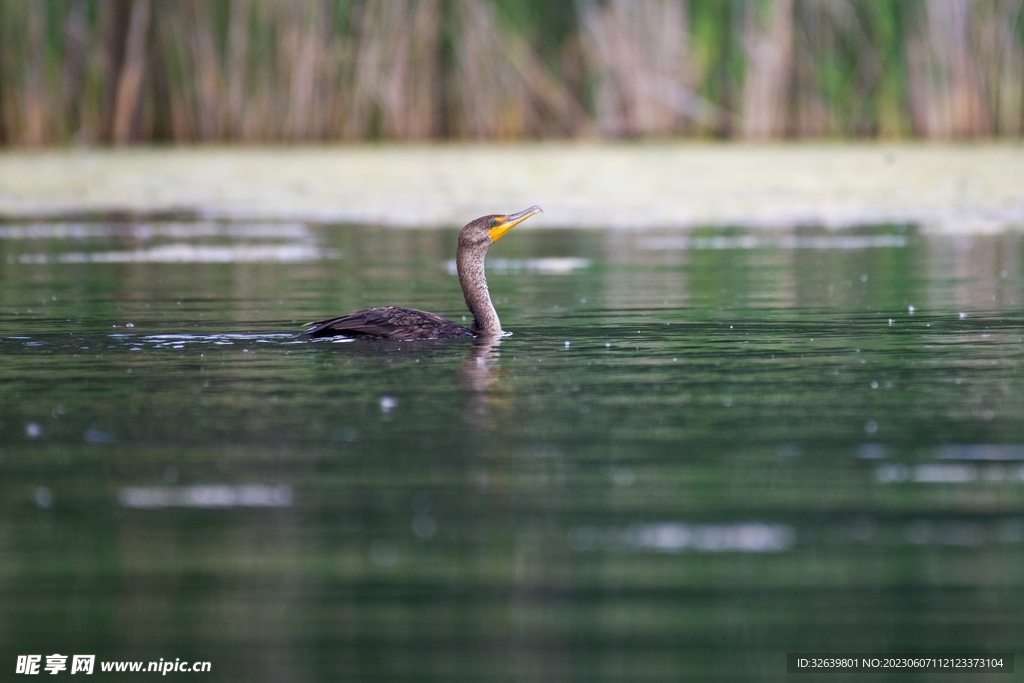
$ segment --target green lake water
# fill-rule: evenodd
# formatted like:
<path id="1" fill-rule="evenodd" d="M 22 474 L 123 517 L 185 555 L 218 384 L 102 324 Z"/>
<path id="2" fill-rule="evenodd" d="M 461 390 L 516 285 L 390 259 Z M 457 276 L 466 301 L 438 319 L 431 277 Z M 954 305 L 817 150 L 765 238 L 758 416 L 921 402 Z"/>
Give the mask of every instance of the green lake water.
<path id="1" fill-rule="evenodd" d="M 788 652 L 1013 652 L 1024 640 L 1024 244 L 1020 235 L 928 236 L 902 225 L 841 232 L 712 230 L 687 233 L 517 230 L 492 249 L 487 276 L 507 336 L 497 342 L 304 342 L 295 338 L 301 323 L 376 305 L 406 305 L 460 318 L 465 312 L 451 263 L 456 231 L 172 222 L 0 224 L 0 672 L 12 677 L 17 655 L 96 654 L 98 680 L 137 680 L 99 672 L 100 661 L 209 660 L 209 674 L 169 674 L 172 679 L 232 681 L 576 681 L 783 680 Z"/>

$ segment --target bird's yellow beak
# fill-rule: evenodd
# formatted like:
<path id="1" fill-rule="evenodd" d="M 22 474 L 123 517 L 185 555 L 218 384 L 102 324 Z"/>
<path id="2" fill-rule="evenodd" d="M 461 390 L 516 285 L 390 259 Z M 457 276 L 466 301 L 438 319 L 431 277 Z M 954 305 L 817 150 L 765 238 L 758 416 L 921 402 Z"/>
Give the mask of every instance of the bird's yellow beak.
<path id="1" fill-rule="evenodd" d="M 543 211 L 539 206 L 533 206 L 525 210 L 506 216 L 499 216 L 494 219 L 494 224 L 489 231 L 489 235 L 494 243 L 496 242 L 510 230 L 514 227 L 528 218 Z"/>

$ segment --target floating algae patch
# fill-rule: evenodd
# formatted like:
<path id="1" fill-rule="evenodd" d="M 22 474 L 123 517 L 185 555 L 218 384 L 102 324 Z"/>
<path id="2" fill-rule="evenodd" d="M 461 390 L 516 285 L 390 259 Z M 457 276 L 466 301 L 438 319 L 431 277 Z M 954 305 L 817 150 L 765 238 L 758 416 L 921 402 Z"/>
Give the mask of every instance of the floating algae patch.
<path id="1" fill-rule="evenodd" d="M 541 204 L 546 214 L 521 230 L 549 227 L 680 228 L 741 225 L 759 229 L 815 224 L 835 228 L 884 223 L 914 224 L 931 231 L 973 234 L 1023 228 L 1024 219 L 1024 156 L 1018 143 L 954 144 L 888 143 L 862 144 L 821 143 L 775 144 L 654 142 L 610 144 L 545 143 L 521 145 L 468 144 L 299 148 L 219 148 L 9 152 L 0 155 L 0 216 L 23 217 L 115 212 L 144 216 L 159 212 L 258 220 L 337 222 L 418 227 L 457 227 L 478 216 Z"/>

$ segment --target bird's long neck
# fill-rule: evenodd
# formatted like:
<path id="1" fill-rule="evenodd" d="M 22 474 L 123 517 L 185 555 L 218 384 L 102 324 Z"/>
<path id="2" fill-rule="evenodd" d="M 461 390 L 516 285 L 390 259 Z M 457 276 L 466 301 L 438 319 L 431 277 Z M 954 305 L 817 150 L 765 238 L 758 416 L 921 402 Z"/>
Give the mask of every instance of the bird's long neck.
<path id="1" fill-rule="evenodd" d="M 472 331 L 480 335 L 498 336 L 501 332 L 500 321 L 490 298 L 485 274 L 484 263 L 486 249 L 481 251 L 460 247 L 456 256 L 457 269 L 466 304 L 474 316 Z"/>

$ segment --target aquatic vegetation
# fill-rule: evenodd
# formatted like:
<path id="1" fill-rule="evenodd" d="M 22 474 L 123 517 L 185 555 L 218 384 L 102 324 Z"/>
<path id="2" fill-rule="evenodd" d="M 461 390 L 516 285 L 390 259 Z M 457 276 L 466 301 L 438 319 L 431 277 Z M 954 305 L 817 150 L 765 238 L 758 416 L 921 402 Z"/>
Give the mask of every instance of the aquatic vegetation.
<path id="1" fill-rule="evenodd" d="M 771 138 L 792 137 L 955 137 L 1020 136 L 1024 123 L 1024 3 L 1020 0 L 954 0 L 946 1 L 678 0 L 546 2 L 542 0 L 377 0 L 154 2 L 147 0 L 80 0 L 60 3 L 1 0 L 0 5 L 0 143 L 28 145 L 144 141 L 207 141 L 495 139 L 667 136 Z"/>

